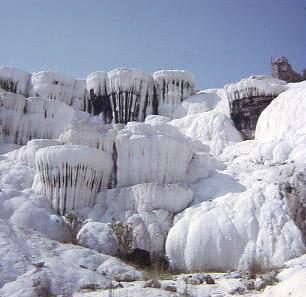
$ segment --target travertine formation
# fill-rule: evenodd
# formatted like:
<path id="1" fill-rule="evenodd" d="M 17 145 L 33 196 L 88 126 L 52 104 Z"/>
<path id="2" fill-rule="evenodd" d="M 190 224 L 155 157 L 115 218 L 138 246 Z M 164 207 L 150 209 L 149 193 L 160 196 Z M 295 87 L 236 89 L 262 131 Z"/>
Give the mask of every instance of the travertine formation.
<path id="1" fill-rule="evenodd" d="M 20 94 L 27 97 L 28 95 L 30 78 L 30 74 L 25 71 L 12 67 L 3 67 L 1 68 L 0 69 L 0 89 L 9 92 Z"/>
<path id="2" fill-rule="evenodd" d="M 144 121 L 145 117 L 149 115 L 161 115 L 171 117 L 177 106 L 186 98 L 194 92 L 194 78 L 192 74 L 184 70 L 163 70 L 155 72 L 153 76 L 145 73 L 143 71 L 131 68 L 118 68 L 107 72 L 99 71 L 89 74 L 85 80 L 72 78 L 61 73 L 53 71 L 44 71 L 36 72 L 31 74 L 24 71 L 9 67 L 4 67 L 0 69 L 0 89 L 12 93 L 16 93 L 28 97 L 36 97 L 64 102 L 75 110 L 80 111 L 85 111 L 94 116 L 100 116 L 103 123 L 107 124 L 120 123 L 125 124 L 130 121 Z"/>
<path id="3" fill-rule="evenodd" d="M 124 68 L 118 68 L 107 73 L 101 72 L 95 72 L 89 75 L 86 80 L 86 86 L 88 94 L 86 102 L 86 111 L 94 115 L 102 114 L 104 123 L 122 123 L 124 124 L 130 121 L 143 121 L 147 115 L 153 114 L 157 114 L 158 102 L 155 85 L 151 76 L 139 70 Z"/>
<path id="4" fill-rule="evenodd" d="M 40 98 L 26 98 L 20 95 L 12 93 L 4 92 L 0 90 L 0 125 L 2 128 L 3 140 L 8 143 L 25 144 L 30 140 L 40 138 L 50 139 L 59 137 L 63 130 L 70 125 L 73 117 L 73 109 L 62 102 L 55 100 Z"/>
<path id="5" fill-rule="evenodd" d="M 89 75 L 86 80 L 77 80 L 49 71 L 31 74 L 5 69 L 0 71 L 0 104 L 0 127 L 4 144 L 0 148 L 3 154 L 0 159 L 0 220 L 4 218 L 6 223 L 32 228 L 55 240 L 63 240 L 67 237 L 61 216 L 72 210 L 84 220 L 82 229 L 76 237 L 83 246 L 114 255 L 119 245 L 111 222 L 128 225 L 132 233 L 128 238 L 133 255 L 145 255 L 152 260 L 155 255 L 168 258 L 172 267 L 185 271 L 228 270 L 268 269 L 282 267 L 287 260 L 305 254 L 305 157 L 306 153 L 305 118 L 305 83 L 287 84 L 283 81 L 263 76 L 253 76 L 220 89 L 203 90 L 193 95 L 194 78 L 185 71 L 160 71 L 151 76 L 134 69 L 119 68 L 106 73 L 96 72 Z M 9 267 L 5 259 L 6 249 L 0 247 L 0 266 Z M 243 141 L 238 131 L 247 139 L 254 136 L 256 126 L 255 140 Z M 74 257 L 72 263 L 85 267 L 90 262 L 78 263 Z M 16 151 L 16 144 L 27 144 Z M 52 271 L 52 264 L 47 262 L 48 272 Z M 115 265 L 112 261 L 107 268 L 112 270 Z M 76 249 L 85 254 L 90 250 Z"/>
<path id="6" fill-rule="evenodd" d="M 180 133 L 177 128 L 162 122 L 154 121 L 146 123 L 129 122 L 124 129 L 119 130 L 111 129 L 105 129 L 101 124 L 83 123 L 83 125 L 75 125 L 68 129 L 61 135 L 60 140 L 65 143 L 72 144 L 84 145 L 99 149 L 112 155 L 113 161 L 113 170 L 112 187 L 130 186 L 135 184 L 156 182 L 160 184 L 169 183 L 176 183 L 185 181 L 192 158 L 193 154 L 193 147 L 191 141 Z M 179 154 L 180 158 L 176 158 Z"/>
<path id="7" fill-rule="evenodd" d="M 241 133 L 244 139 L 253 139 L 258 118 L 264 109 L 270 104 L 273 99 L 286 89 L 283 82 L 277 79 L 273 79 L 263 76 L 251 76 L 250 78 L 244 79 L 237 83 L 225 86 L 225 89 L 230 106 L 231 117 L 236 127 Z"/>
<path id="8" fill-rule="evenodd" d="M 42 71 L 31 74 L 29 89 L 29 95 L 34 97 L 38 97 L 51 99 L 64 102 L 68 105 L 73 107 L 78 110 L 82 110 L 83 108 L 85 92 L 85 81 L 69 77 L 59 72 L 51 71 Z"/>
<path id="9" fill-rule="evenodd" d="M 154 80 L 157 84 L 159 93 L 159 103 L 158 114 L 162 116 L 172 117 L 175 110 L 179 105 L 182 101 L 194 93 L 194 87 L 195 81 L 194 77 L 190 72 L 183 70 L 162 70 L 154 73 L 153 76 Z"/>
<path id="10" fill-rule="evenodd" d="M 38 150 L 35 156 L 36 180 L 34 186 L 36 192 L 43 194 L 48 198 L 52 207 L 58 214 L 63 215 L 71 210 L 75 210 L 94 205 L 97 193 L 102 189 L 107 187 L 111 176 L 112 166 L 112 160 L 110 155 L 100 150 L 95 149 L 83 146 L 62 145 L 51 146 Z"/>

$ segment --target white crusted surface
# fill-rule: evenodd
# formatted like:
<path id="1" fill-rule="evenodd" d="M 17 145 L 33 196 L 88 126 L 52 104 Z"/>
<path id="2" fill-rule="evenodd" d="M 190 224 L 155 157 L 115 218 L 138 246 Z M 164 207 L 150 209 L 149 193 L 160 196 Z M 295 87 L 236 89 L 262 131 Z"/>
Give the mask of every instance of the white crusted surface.
<path id="1" fill-rule="evenodd" d="M 9 82 L 13 82 L 16 88 L 16 93 L 26 96 L 28 92 L 28 87 L 30 78 L 30 74 L 28 72 L 18 69 L 14 67 L 0 67 L 0 79 L 1 81 L 9 83 Z"/>
<path id="2" fill-rule="evenodd" d="M 57 146 L 51 146 L 39 149 L 35 156 L 35 167 L 37 173 L 33 187 L 37 193 L 45 194 L 53 208 L 58 214 L 64 215 L 68 211 L 81 209 L 81 208 L 94 205 L 96 196 L 99 190 L 105 188 L 108 184 L 110 180 L 113 165 L 111 156 L 103 151 L 83 146 L 69 145 L 61 145 Z"/>
<path id="3" fill-rule="evenodd" d="M 212 89 L 208 90 L 205 90 L 187 99 L 177 110 L 174 114 L 179 117 L 168 123 L 179 128 L 180 132 L 189 137 L 194 141 L 197 141 L 210 147 L 210 152 L 215 155 L 222 153 L 223 149 L 227 146 L 242 140 L 241 136 L 231 120 L 227 97 L 222 89 Z"/>
<path id="4" fill-rule="evenodd" d="M 230 101 L 242 99 L 246 97 L 259 96 L 278 96 L 279 94 L 287 89 L 286 82 L 282 81 L 278 79 L 262 75 L 256 75 L 243 79 L 236 83 L 226 85 L 224 88 L 229 100 Z"/>
<path id="5" fill-rule="evenodd" d="M 166 124 L 161 124 L 152 126 L 149 124 L 131 122 L 126 125 L 125 129 L 119 131 L 116 141 L 117 157 L 117 186 L 123 186 L 132 185 L 140 183 L 155 182 L 162 184 L 166 183 L 183 182 L 186 178 L 187 170 L 192 157 L 193 149 L 191 142 L 181 134 L 178 130 L 171 126 Z"/>
<path id="6" fill-rule="evenodd" d="M 133 247 L 143 249 L 152 252 L 162 253 L 164 250 L 164 242 L 168 231 L 171 225 L 173 214 L 178 212 L 187 207 L 191 202 L 193 198 L 193 194 L 190 189 L 176 184 L 170 185 L 159 185 L 155 184 L 141 184 L 130 187 L 126 187 L 108 190 L 105 190 L 98 195 L 97 199 L 97 203 L 93 209 L 88 209 L 84 210 L 89 219 L 106 223 L 111 222 L 112 218 L 125 223 L 131 223 L 133 227 L 134 237 Z"/>
<path id="7" fill-rule="evenodd" d="M 194 92 L 195 79 L 193 75 L 189 72 L 185 70 L 161 70 L 153 73 L 153 78 L 157 86 L 159 91 L 159 95 L 158 114 L 162 116 L 172 117 L 173 113 L 180 103 Z"/>
<path id="8" fill-rule="evenodd" d="M 74 114 L 73 109 L 61 102 L 53 100 L 40 98 L 25 98 L 20 95 L 3 92 L 0 92 L 0 115 L 4 138 L 4 142 L 11 143 L 26 144 L 29 140 L 37 138 L 54 139 L 58 137 L 71 122 Z"/>

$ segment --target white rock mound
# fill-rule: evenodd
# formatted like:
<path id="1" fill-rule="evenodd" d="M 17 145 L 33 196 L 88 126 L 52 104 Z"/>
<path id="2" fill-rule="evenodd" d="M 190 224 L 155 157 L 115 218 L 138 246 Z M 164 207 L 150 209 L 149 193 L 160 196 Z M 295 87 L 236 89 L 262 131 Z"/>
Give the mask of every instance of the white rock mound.
<path id="1" fill-rule="evenodd" d="M 42 71 L 40 72 L 36 72 L 31 75 L 30 86 L 30 96 L 35 97 L 39 97 L 51 99 L 61 101 L 65 103 L 70 106 L 74 106 L 78 110 L 83 109 L 84 100 L 85 94 L 85 81 L 75 79 L 67 76 L 59 72 L 51 71 Z"/>
<path id="2" fill-rule="evenodd" d="M 103 223 L 111 222 L 114 219 L 123 223 L 132 223 L 134 240 L 133 241 L 133 248 L 137 248 L 162 255 L 164 251 L 164 244 L 167 233 L 172 223 L 172 219 L 174 214 L 179 212 L 184 209 L 192 202 L 193 194 L 189 188 L 174 184 L 170 185 L 159 185 L 155 183 L 148 183 L 127 187 L 105 190 L 98 194 L 97 203 L 92 209 L 86 209 L 86 214 L 90 220 L 99 221 Z M 87 238 L 83 237 L 83 244 L 89 246 L 92 236 L 88 236 Z M 89 233 L 93 234 L 92 223 L 88 223 L 84 228 L 88 229 L 92 229 Z M 100 247 L 97 245 L 95 249 Z"/>
<path id="3" fill-rule="evenodd" d="M 102 150 L 111 154 L 113 153 L 115 138 L 117 134 L 117 130 L 112 127 L 88 120 L 78 122 L 74 122 L 60 135 L 59 140 L 65 144 L 80 145 L 87 146 L 98 149 Z"/>
<path id="4" fill-rule="evenodd" d="M 28 96 L 28 87 L 30 78 L 30 74 L 28 72 L 12 67 L 1 67 L 0 70 L 0 89 L 9 92 L 20 94 L 24 96 Z"/>
<path id="5" fill-rule="evenodd" d="M 87 206 L 93 206 L 95 202 L 95 198 L 98 191 L 104 188 L 109 184 L 113 165 L 111 156 L 103 151 L 83 146 L 63 145 L 51 146 L 38 150 L 35 157 L 36 179 L 33 186 L 36 192 L 43 194 L 47 197 L 55 212 L 62 215 L 71 210 L 77 210 Z"/>
<path id="6" fill-rule="evenodd" d="M 230 110 L 228 101 L 223 89 L 211 89 L 202 91 L 185 100 L 182 105 L 178 107 L 176 112 L 174 113 L 177 118 L 167 123 L 178 128 L 180 132 L 195 141 L 201 143 L 210 147 L 210 152 L 214 155 L 220 154 L 226 146 L 233 144 L 242 140 L 241 135 L 235 127 L 230 117 Z"/>
<path id="7" fill-rule="evenodd" d="M 305 116 L 306 104 L 306 87 L 305 83 L 299 83 L 297 87 L 292 87 L 278 96 L 262 113 L 259 119 L 256 127 L 255 138 L 262 141 L 270 141 L 284 139 L 290 140 L 290 139 L 299 137 L 306 134 L 306 120 Z"/>
<path id="8" fill-rule="evenodd" d="M 61 102 L 53 100 L 40 98 L 25 98 L 20 95 L 4 92 L 0 92 L 0 115 L 3 137 L 4 142 L 8 143 L 25 144 L 30 140 L 38 138 L 43 139 L 56 139 L 64 130 L 71 123 L 74 113 L 73 109 Z"/>
<path id="9" fill-rule="evenodd" d="M 162 116 L 172 117 L 175 110 L 183 100 L 190 96 L 194 91 L 195 78 L 191 73 L 185 70 L 161 70 L 154 73 L 153 76 L 154 81 L 157 83 L 159 94 L 158 110 L 158 114 Z"/>
<path id="10" fill-rule="evenodd" d="M 157 95 L 153 80 L 151 76 L 137 69 L 121 68 L 117 68 L 107 73 L 103 72 L 95 72 L 89 75 L 86 80 L 87 95 L 86 110 L 93 115 L 103 114 L 104 123 L 126 123 L 130 121 L 144 121 L 146 115 L 155 114 L 157 113 Z"/>
<path id="11" fill-rule="evenodd" d="M 35 170 L 35 156 L 37 151 L 41 148 L 52 146 L 60 145 L 64 144 L 59 141 L 55 139 L 34 139 L 29 141 L 28 141 L 26 145 L 21 147 L 20 149 L 16 151 L 16 159 L 25 162 L 28 166 L 34 168 Z"/>
<path id="12" fill-rule="evenodd" d="M 231 118 L 237 128 L 240 132 L 244 139 L 254 139 L 254 135 L 257 121 L 262 111 L 272 102 L 274 98 L 287 89 L 286 82 L 273 78 L 262 75 L 255 75 L 224 87 L 225 93 L 229 102 L 231 114 Z"/>
<path id="13" fill-rule="evenodd" d="M 151 117 L 151 120 L 145 123 L 135 122 L 129 122 L 126 126 L 122 127 L 116 126 L 112 129 L 101 124 L 89 122 L 83 122 L 79 124 L 74 124 L 61 135 L 60 139 L 63 143 L 72 144 L 85 145 L 102 150 L 111 154 L 114 162 L 114 170 L 112 187 L 128 186 L 143 183 L 149 183 L 153 182 L 161 184 L 169 183 L 186 182 L 189 167 L 191 163 L 194 150 L 194 146 L 191 140 L 181 134 L 177 128 L 167 124 L 162 117 L 156 116 L 154 121 Z M 207 170 L 210 171 L 212 162 L 209 162 L 210 156 L 207 155 Z"/>
<path id="14" fill-rule="evenodd" d="M 90 222 L 85 224 L 77 234 L 78 244 L 96 251 L 103 253 L 107 255 L 116 255 L 118 251 L 117 241 L 112 229 L 108 224 L 97 222 Z"/>
<path id="15" fill-rule="evenodd" d="M 107 288 L 110 284 L 111 278 L 115 275 L 123 278 L 127 275 L 129 279 L 137 279 L 141 277 L 141 274 L 133 268 L 125 264 L 119 260 L 91 250 L 73 245 L 68 244 L 64 244 L 44 238 L 41 234 L 32 230 L 8 224 L 6 221 L 0 220 L 0 256 L 2 269 L 0 269 L 0 295 L 4 297 L 19 296 L 27 296 L 66 295 L 70 296 L 84 285 L 94 284 L 101 288 Z"/>
<path id="16" fill-rule="evenodd" d="M 116 182 L 117 186 L 124 186 L 154 182 L 161 184 L 166 184 L 180 182 L 185 182 L 187 171 L 192 158 L 193 148 L 191 141 L 182 135 L 176 128 L 166 124 L 161 124 L 153 125 L 142 123 L 131 122 L 126 125 L 124 129 L 120 130 L 116 138 L 116 173 L 117 178 Z"/>
<path id="17" fill-rule="evenodd" d="M 263 75 L 255 75 L 247 78 L 243 79 L 237 83 L 229 84 L 224 87 L 227 96 L 230 102 L 241 99 L 261 96 L 265 97 L 266 96 L 270 96 L 275 97 L 287 89 L 286 82 L 281 80 Z"/>
<path id="18" fill-rule="evenodd" d="M 176 218 L 176 222 L 169 232 L 166 243 L 166 251 L 173 266 L 179 270 L 190 271 L 246 270 L 256 266 L 263 270 L 281 267 L 285 261 L 300 255 L 305 251 L 303 236 L 293 219 L 286 201 L 276 185 L 267 185 L 263 187 L 259 185 L 239 194 L 229 193 L 210 202 L 206 202 L 187 209 Z"/>

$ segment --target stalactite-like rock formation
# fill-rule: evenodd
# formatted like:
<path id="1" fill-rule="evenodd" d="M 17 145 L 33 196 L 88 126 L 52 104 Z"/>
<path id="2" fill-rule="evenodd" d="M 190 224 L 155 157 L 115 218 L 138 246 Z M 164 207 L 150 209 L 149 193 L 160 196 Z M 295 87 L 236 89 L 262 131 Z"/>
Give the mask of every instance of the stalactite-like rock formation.
<path id="1" fill-rule="evenodd" d="M 101 189 L 106 188 L 110 178 L 113 164 L 111 156 L 103 151 L 83 146 L 65 145 L 52 146 L 38 150 L 35 156 L 36 179 L 34 183 L 34 188 L 36 192 L 43 194 L 49 199 L 52 207 L 58 214 L 62 215 L 71 210 L 77 210 L 89 206 L 93 206 L 95 202 L 95 198 L 97 194 Z"/>
<path id="2" fill-rule="evenodd" d="M 107 87 L 107 73 L 102 71 L 98 71 L 92 73 L 87 76 L 86 81 L 86 90 L 87 92 L 85 102 L 85 110 L 89 113 L 93 115 L 98 115 L 102 114 L 104 119 L 104 123 L 111 123 L 113 118 L 113 113 L 111 104 L 108 96 Z"/>
<path id="3" fill-rule="evenodd" d="M 190 72 L 183 70 L 162 70 L 154 73 L 153 78 L 157 85 L 158 86 L 159 98 L 158 115 L 164 116 L 171 117 L 173 113 L 176 108 L 184 99 L 193 94 L 194 90 L 194 85 L 195 81 L 194 77 Z"/>
<path id="4" fill-rule="evenodd" d="M 284 82 L 277 79 L 274 79 L 263 76 L 251 76 L 250 78 L 244 79 L 237 83 L 228 85 L 224 88 L 228 98 L 230 106 L 231 117 L 236 127 L 240 132 L 244 139 L 253 139 L 258 118 L 262 112 L 271 102 L 277 96 L 286 89 Z"/>
<path id="5" fill-rule="evenodd" d="M 133 69 L 126 69 L 120 68 L 110 71 L 108 74 L 108 80 L 109 86 L 108 90 L 111 100 L 114 113 L 114 118 L 116 123 L 126 123 L 130 121 L 143 121 L 147 115 L 152 114 L 158 110 L 155 110 L 153 92 L 153 80 L 151 76 L 146 74 L 141 71 Z"/>
<path id="6" fill-rule="evenodd" d="M 125 129 L 119 131 L 116 140 L 116 146 L 117 186 L 123 186 L 134 185 L 140 183 L 155 182 L 160 184 L 169 183 L 183 182 L 186 178 L 187 169 L 191 161 L 193 151 L 191 142 L 185 137 L 174 127 L 167 124 L 152 125 L 143 123 L 139 123 L 133 122 L 126 125 Z"/>
<path id="7" fill-rule="evenodd" d="M 25 98 L 21 95 L 4 92 L 0 92 L 0 125 L 2 126 L 3 140 L 7 143 L 26 144 L 29 140 L 38 138 L 53 139 L 57 138 L 67 126 L 69 126 L 73 117 L 73 109 L 63 103 L 58 101 L 40 98 Z"/>
<path id="8" fill-rule="evenodd" d="M 112 127 L 98 123 L 93 122 L 89 121 L 84 121 L 79 123 L 72 123 L 60 136 L 60 141 L 66 144 L 72 144 L 88 146 L 94 148 L 99 149 L 111 154 L 113 153 L 113 145 L 118 131 Z"/>
<path id="9" fill-rule="evenodd" d="M 96 72 L 89 75 L 86 81 L 86 86 L 88 94 L 88 98 L 86 106 L 86 110 L 93 115 L 103 114 L 104 123 L 126 123 L 130 121 L 143 121 L 147 115 L 153 114 L 157 114 L 157 94 L 152 77 L 139 70 L 123 68 L 118 68 L 107 73 L 101 72 Z"/>
<path id="10" fill-rule="evenodd" d="M 74 108 L 80 110 L 84 108 L 83 105 L 85 93 L 85 80 L 74 79 L 63 74 L 58 72 L 50 71 L 40 71 L 32 74 L 29 87 L 30 91 L 30 96 L 46 98 L 61 101 Z"/>
<path id="11" fill-rule="evenodd" d="M 34 139 L 29 141 L 28 141 L 26 145 L 21 147 L 20 149 L 16 151 L 16 158 L 21 161 L 25 163 L 29 166 L 33 168 L 35 168 L 35 157 L 36 153 L 39 149 L 51 146 L 61 145 L 64 144 L 55 139 Z"/>
<path id="12" fill-rule="evenodd" d="M 14 68 L 15 67 L 3 67 L 1 68 L 0 69 L 0 89 L 9 92 L 20 94 L 24 96 L 28 96 L 28 87 L 30 78 L 30 74 L 22 70 Z"/>
<path id="13" fill-rule="evenodd" d="M 155 72 L 153 76 L 136 69 L 123 68 L 119 68 L 106 72 L 100 71 L 89 74 L 85 80 L 72 78 L 59 72 L 51 71 L 41 71 L 30 74 L 21 70 L 8 67 L 0 68 L 0 89 L 12 93 L 22 94 L 25 97 L 31 97 L 44 98 L 63 102 L 77 111 L 85 111 L 94 116 L 101 116 L 104 124 L 114 124 L 118 123 L 125 124 L 131 121 L 143 121 L 149 115 L 161 115 L 171 117 L 177 106 L 187 97 L 193 93 L 194 89 L 194 78 L 192 74 L 184 70 L 164 70 Z"/>
<path id="14" fill-rule="evenodd" d="M 85 145 L 102 150 L 112 155 L 113 161 L 113 175 L 111 187 L 117 187 L 134 185 L 140 183 L 155 182 L 159 184 L 183 182 L 186 180 L 187 171 L 192 159 L 193 151 L 193 147 L 191 141 L 180 133 L 177 128 L 162 122 L 152 120 L 148 123 L 129 122 L 122 130 L 105 129 L 102 124 L 90 123 L 72 126 L 59 137 L 63 143 L 70 144 Z"/>

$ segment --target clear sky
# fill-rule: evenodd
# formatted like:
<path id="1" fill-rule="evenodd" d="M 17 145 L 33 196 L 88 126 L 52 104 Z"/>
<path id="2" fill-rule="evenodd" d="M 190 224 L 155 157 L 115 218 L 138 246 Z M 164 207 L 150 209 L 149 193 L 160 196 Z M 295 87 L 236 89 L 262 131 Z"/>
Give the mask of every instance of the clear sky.
<path id="1" fill-rule="evenodd" d="M 88 73 L 98 70 L 107 71 L 120 66 L 139 68 L 149 73 L 162 69 L 187 69 L 195 74 L 198 88 L 218 87 L 253 74 L 270 74 L 270 58 L 285 55 L 296 70 L 301 71 L 306 65 L 306 0 L 51 0 L 0 0 L 0 65 L 14 66 L 31 72 L 50 69 L 60 71 L 75 77 L 85 77 Z"/>

